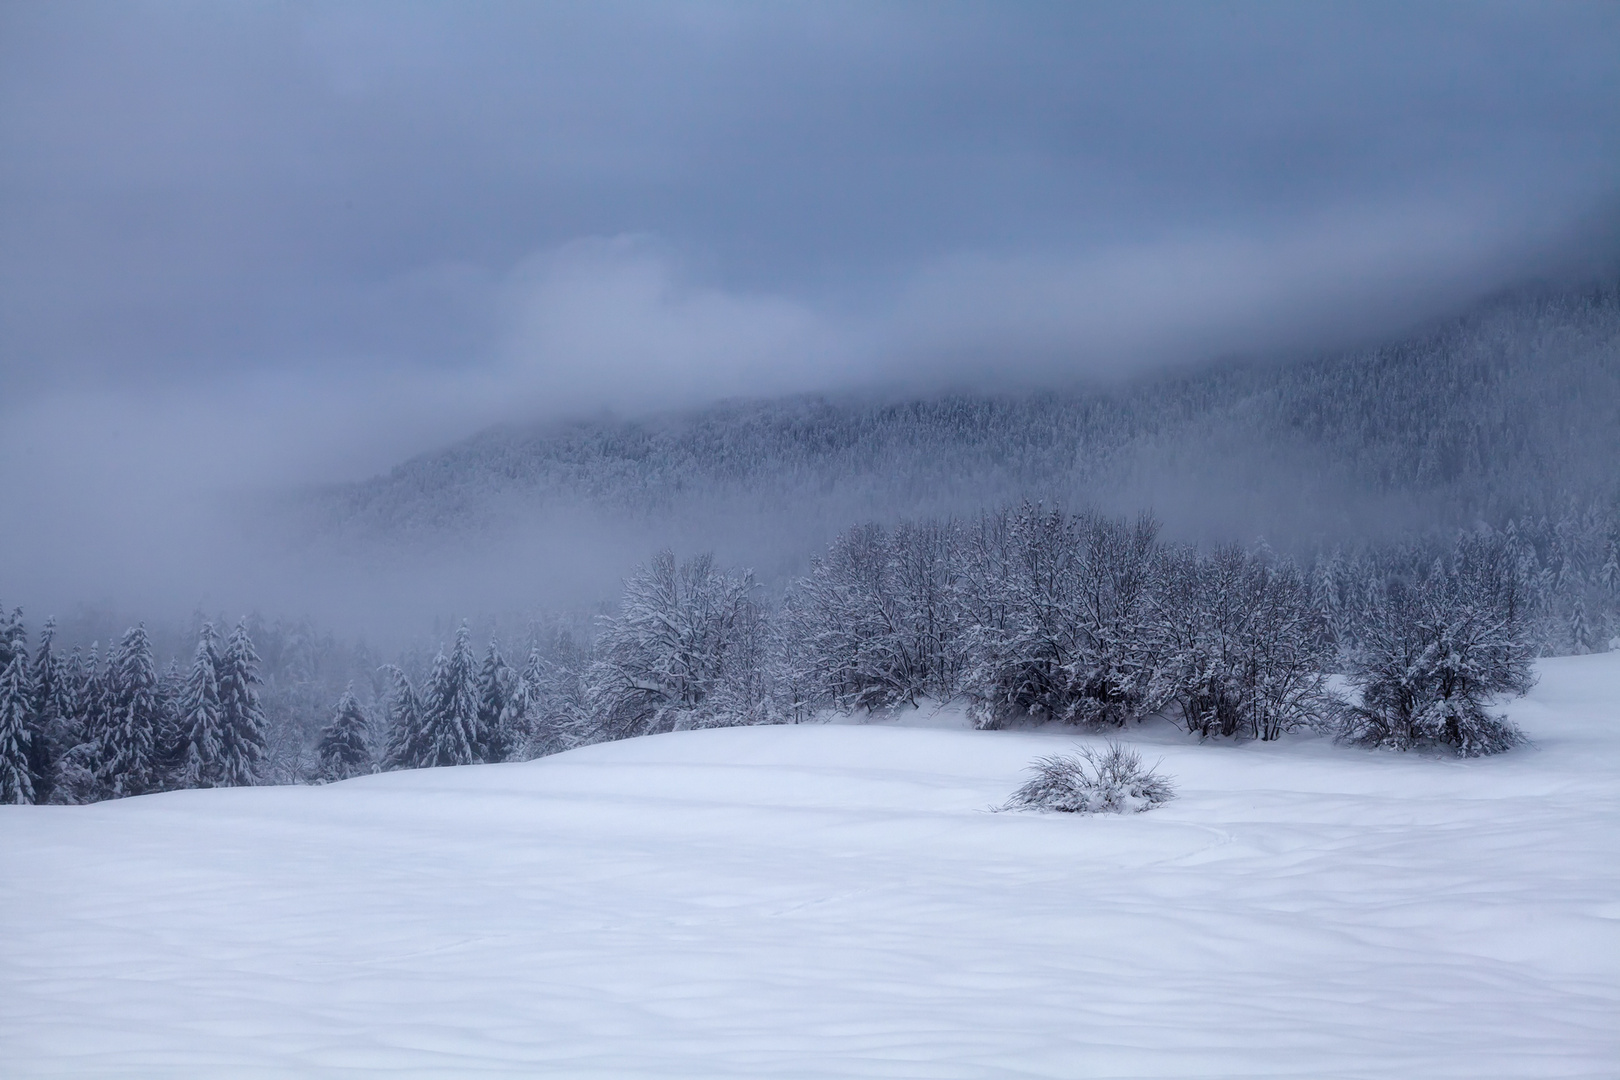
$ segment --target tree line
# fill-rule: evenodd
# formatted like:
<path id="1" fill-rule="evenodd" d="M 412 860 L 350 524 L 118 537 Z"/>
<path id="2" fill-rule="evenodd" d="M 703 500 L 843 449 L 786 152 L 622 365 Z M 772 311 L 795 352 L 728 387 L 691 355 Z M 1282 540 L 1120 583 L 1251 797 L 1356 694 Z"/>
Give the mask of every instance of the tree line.
<path id="1" fill-rule="evenodd" d="M 807 721 L 831 712 L 885 711 L 930 701 L 962 701 L 980 728 L 1050 721 L 1108 729 L 1163 715 L 1198 737 L 1273 740 L 1299 728 L 1324 731 L 1348 742 L 1402 748 L 1436 744 L 1469 756 L 1510 749 L 1521 735 L 1490 703 L 1529 688 L 1534 655 L 1600 649 L 1615 629 L 1620 557 L 1613 517 L 1594 511 L 1458 534 L 1451 542 L 1415 541 L 1324 552 L 1306 564 L 1261 545 L 1201 548 L 1164 542 L 1152 518 L 1122 519 L 1025 503 L 976 516 L 865 524 L 847 530 L 771 603 L 748 573 L 663 551 L 626 578 L 621 602 L 583 631 L 532 629 L 525 658 L 510 664 L 494 639 L 479 653 L 464 622 L 429 663 L 375 664 L 362 648 L 349 658 L 365 670 L 334 700 L 295 684 L 276 719 L 262 706 L 260 661 L 246 620 L 222 639 L 210 622 L 201 625 L 191 663 L 158 673 L 145 627 L 130 628 L 100 662 L 96 647 L 60 652 L 51 622 L 31 654 L 20 611 L 0 619 L 0 799 L 9 802 L 83 802 L 173 788 L 297 780 L 332 781 L 377 770 L 520 760 L 588 743 L 695 727 Z M 314 635 L 275 652 L 309 656 Z"/>
<path id="2" fill-rule="evenodd" d="M 1354 742 L 1403 748 L 1434 743 L 1471 755 L 1504 751 L 1519 742 L 1518 730 L 1488 707 L 1495 696 L 1528 690 L 1535 650 L 1525 567 L 1506 537 L 1490 532 L 1467 533 L 1425 565 L 1407 551 L 1355 564 L 1369 575 L 1356 581 L 1348 566 L 1323 563 L 1314 575 L 1263 546 L 1200 549 L 1163 543 L 1151 517 L 1128 521 L 1025 504 L 967 521 L 949 519 L 858 527 L 841 536 L 771 612 L 752 601 L 748 575 L 721 573 L 703 558 L 678 567 L 667 553 L 636 572 L 618 614 L 605 620 L 597 653 L 581 673 L 572 726 L 604 739 L 714 724 L 807 719 L 825 711 L 887 710 L 932 701 L 962 700 L 978 727 L 995 728 L 1033 721 L 1116 728 L 1162 714 L 1198 736 L 1274 740 L 1300 727 L 1324 730 Z M 1353 694 L 1335 692 L 1328 677 L 1343 674 Z"/>
<path id="3" fill-rule="evenodd" d="M 46 622 L 37 652 L 30 656 L 20 609 L 0 620 L 0 803 L 82 803 L 179 787 L 238 786 L 258 782 L 266 751 L 265 719 L 257 690 L 259 661 L 245 624 L 240 624 L 222 641 L 211 623 L 204 626 L 189 669 L 173 664 L 160 676 L 145 625 L 132 626 L 110 650 L 103 665 L 94 646 L 87 653 L 76 645 L 65 657 L 55 647 L 55 624 Z"/>

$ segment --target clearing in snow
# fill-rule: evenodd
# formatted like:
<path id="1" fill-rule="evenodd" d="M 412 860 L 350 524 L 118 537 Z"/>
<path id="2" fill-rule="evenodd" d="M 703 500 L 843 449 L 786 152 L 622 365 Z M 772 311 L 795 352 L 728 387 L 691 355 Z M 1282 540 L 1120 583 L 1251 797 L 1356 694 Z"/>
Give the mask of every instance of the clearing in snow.
<path id="1" fill-rule="evenodd" d="M 1352 750 L 1305 738 L 1272 745 L 1196 744 L 1164 727 L 1123 734 L 1175 781 L 1179 798 L 1151 812 L 1124 816 L 996 813 L 1037 756 L 1104 741 L 1067 732 L 976 732 L 934 723 L 708 729 L 596 746 L 530 763 L 393 773 L 327 786 L 182 791 L 84 807 L 0 807 L 0 1056 L 6 1076 L 521 1075 L 707 1077 L 1612 1077 L 1620 1072 L 1620 653 L 1540 662 L 1541 685 L 1508 708 L 1534 744 L 1497 758 L 1466 760 Z"/>

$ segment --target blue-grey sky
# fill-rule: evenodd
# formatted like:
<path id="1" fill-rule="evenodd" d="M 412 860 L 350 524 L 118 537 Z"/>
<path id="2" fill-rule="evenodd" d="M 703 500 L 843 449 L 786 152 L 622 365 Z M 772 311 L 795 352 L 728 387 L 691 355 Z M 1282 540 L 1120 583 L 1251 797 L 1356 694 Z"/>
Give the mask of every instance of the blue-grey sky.
<path id="1" fill-rule="evenodd" d="M 1494 283 L 1611 200 L 1620 176 L 1620 9 L 1612 4 L 497 4 L 229 3 L 7 4 L 0 30 L 0 351 L 16 394 L 86 382 L 195 378 L 241 369 L 525 366 L 578 368 L 547 377 L 589 404 L 622 396 L 591 377 L 592 340 L 659 369 L 657 337 L 673 332 L 676 372 L 712 350 L 727 376 L 702 381 L 715 392 L 796 386 L 838 352 L 841 375 L 959 365 L 964 347 L 1059 373 L 1266 343 L 1267 333 L 1246 325 L 1298 307 L 1357 307 L 1382 293 Z"/>
<path id="2" fill-rule="evenodd" d="M 1620 173 L 1620 4 L 1432 3 L 211 3 L 133 2 L 0 5 L 0 495 L 92 531 L 109 527 L 106 506 L 234 485 L 357 476 L 496 420 L 873 384 L 1040 384 L 1243 352 L 1322 346 L 1388 333 L 1522 278 L 1613 268 Z M 63 484 L 97 494 L 96 510 L 59 504 Z"/>

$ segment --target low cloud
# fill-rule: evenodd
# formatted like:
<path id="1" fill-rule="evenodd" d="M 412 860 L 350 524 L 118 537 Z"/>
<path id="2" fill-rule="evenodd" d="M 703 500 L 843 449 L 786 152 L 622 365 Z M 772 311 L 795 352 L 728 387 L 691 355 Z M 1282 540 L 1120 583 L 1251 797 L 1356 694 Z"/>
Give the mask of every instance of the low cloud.
<path id="1" fill-rule="evenodd" d="M 1265 355 L 1373 342 L 1458 310 L 1490 290 L 1569 270 L 1575 263 L 1561 222 L 1528 221 L 1509 204 L 1476 197 L 1446 204 L 1347 209 L 1242 232 L 1226 228 L 1070 253 L 959 254 L 923 268 L 909 280 L 877 335 L 898 371 L 918 372 L 925 383 L 954 377 L 975 382 L 991 377 L 1027 384 L 1088 378 L 1110 378 L 1229 355 Z"/>
<path id="2" fill-rule="evenodd" d="M 1317 347 L 1394 330 L 1503 281 L 1503 267 L 1557 266 L 1551 234 L 1536 244 L 1463 213 L 1435 211 L 1385 217 L 1348 215 L 1265 236 L 1220 235 L 1107 248 L 1071 255 L 964 253 L 921 267 L 892 288 L 887 306 L 853 313 L 828 300 L 726 288 L 691 273 L 670 246 L 646 237 L 587 238 L 534 254 L 503 274 L 427 274 L 429 284 L 446 280 L 491 319 L 487 353 L 458 364 L 306 362 L 135 385 L 65 388 L 14 403 L 0 414 L 0 501 L 7 509 L 0 559 L 13 570 L 3 599 L 36 608 L 111 598 L 146 611 L 178 614 L 194 605 L 300 611 L 417 611 L 404 595 L 448 610 L 459 597 L 501 604 L 518 581 L 533 600 L 557 597 L 557 587 L 535 581 L 537 551 L 555 578 L 607 588 L 641 542 L 581 519 L 565 528 L 618 560 L 609 567 L 551 529 L 529 549 L 471 550 L 461 562 L 413 563 L 388 569 L 311 562 L 241 528 L 243 503 L 310 483 L 359 479 L 488 426 L 610 411 L 629 416 L 700 405 L 719 398 L 867 388 L 925 392 L 956 384 L 999 390 L 1119 376 L 1223 354 Z"/>
<path id="3" fill-rule="evenodd" d="M 583 239 L 530 257 L 513 270 L 501 288 L 503 323 L 493 372 L 525 400 L 534 416 L 609 408 L 630 413 L 694 405 L 733 395 L 761 396 L 836 385 L 859 376 L 848 332 L 805 303 L 783 295 L 732 290 L 698 282 L 682 270 L 671 252 L 646 236 Z"/>

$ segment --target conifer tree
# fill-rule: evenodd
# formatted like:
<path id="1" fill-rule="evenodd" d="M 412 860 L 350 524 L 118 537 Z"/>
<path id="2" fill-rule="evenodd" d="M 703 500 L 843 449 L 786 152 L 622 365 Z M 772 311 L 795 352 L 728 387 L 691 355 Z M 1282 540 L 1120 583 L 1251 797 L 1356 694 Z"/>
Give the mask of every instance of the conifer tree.
<path id="1" fill-rule="evenodd" d="M 98 648 L 93 642 L 88 659 L 76 645 L 63 668 L 63 752 L 56 761 L 50 796 L 52 803 L 77 804 L 93 800 L 97 795 L 96 771 L 98 758 L 96 735 L 99 730 L 100 691 Z"/>
<path id="2" fill-rule="evenodd" d="M 102 793 L 108 797 L 120 797 L 150 791 L 158 778 L 158 749 L 156 743 L 160 722 L 157 675 L 154 668 L 150 642 L 142 624 L 129 629 L 110 653 L 102 697 L 96 777 Z"/>
<path id="3" fill-rule="evenodd" d="M 537 643 L 533 643 L 516 684 L 517 698 L 513 706 L 526 737 L 532 739 L 539 713 L 546 694 L 548 668 Z"/>
<path id="4" fill-rule="evenodd" d="M 415 763 L 416 767 L 433 767 L 469 764 L 477 761 L 478 696 L 476 682 L 476 664 L 470 644 L 470 632 L 464 623 L 458 630 L 451 653 L 447 656 L 442 652 L 437 656 L 422 707 L 422 727 L 419 756 Z"/>
<path id="5" fill-rule="evenodd" d="M 478 761 L 499 762 L 507 760 L 514 749 L 521 719 L 522 695 L 518 677 L 503 659 L 497 642 L 492 638 L 478 676 L 478 702 L 476 732 L 476 749 Z"/>
<path id="6" fill-rule="evenodd" d="M 0 674 L 0 803 L 23 804 L 35 802 L 35 792 L 31 777 L 30 755 L 33 703 L 35 688 L 29 671 L 26 652 L 20 648 L 13 648 L 9 662 Z"/>
<path id="7" fill-rule="evenodd" d="M 369 742 L 369 725 L 362 709 L 353 693 L 351 685 L 339 700 L 333 720 L 323 729 L 317 748 L 319 763 L 319 779 L 331 782 L 369 773 L 373 770 L 373 757 Z"/>
<path id="8" fill-rule="evenodd" d="M 205 623 L 201 631 L 193 663 L 182 689 L 176 711 L 180 739 L 176 756 L 177 782 L 184 787 L 212 787 L 221 784 L 223 775 L 224 720 L 217 674 L 223 663 L 217 636 L 212 623 Z"/>
<path id="9" fill-rule="evenodd" d="M 260 681 L 258 671 L 259 660 L 244 621 L 239 622 L 227 640 L 217 675 L 221 717 L 220 729 L 219 784 L 226 786 L 245 786 L 255 784 L 266 755 L 265 717 L 256 688 Z"/>
<path id="10" fill-rule="evenodd" d="M 1573 655 L 1583 655 L 1593 651 L 1593 636 L 1589 622 L 1583 597 L 1577 593 L 1573 603 L 1570 619 L 1570 645 Z"/>
<path id="11" fill-rule="evenodd" d="M 49 802 L 53 789 L 58 760 L 72 745 L 71 730 L 72 708 L 71 692 L 67 682 L 65 662 L 54 652 L 55 619 L 48 619 L 42 631 L 41 641 L 32 666 L 35 689 L 31 734 L 30 767 L 37 802 Z"/>
<path id="12" fill-rule="evenodd" d="M 172 779 L 182 749 L 183 739 L 179 715 L 180 706 L 185 693 L 187 678 L 176 659 L 172 659 L 159 679 L 157 692 L 159 723 L 154 740 L 165 782 Z"/>
<path id="13" fill-rule="evenodd" d="M 75 713 L 84 739 L 93 740 L 99 730 L 98 720 L 104 695 L 103 677 L 100 660 L 99 642 L 93 641 L 88 654 L 79 669 L 79 677 L 74 686 Z"/>
<path id="14" fill-rule="evenodd" d="M 518 685 L 521 700 L 514 706 L 524 741 L 522 752 L 527 756 L 558 752 L 596 740 L 597 726 L 591 714 L 589 688 L 585 674 L 589 671 L 591 660 L 588 649 L 581 648 L 570 633 L 555 634 L 544 651 L 538 641 L 532 646 Z"/>
<path id="15" fill-rule="evenodd" d="M 392 682 L 387 704 L 390 727 L 388 750 L 385 764 L 388 769 L 417 768 L 424 756 L 421 701 L 409 679 L 399 667 L 388 664 L 383 670 L 387 672 Z"/>

